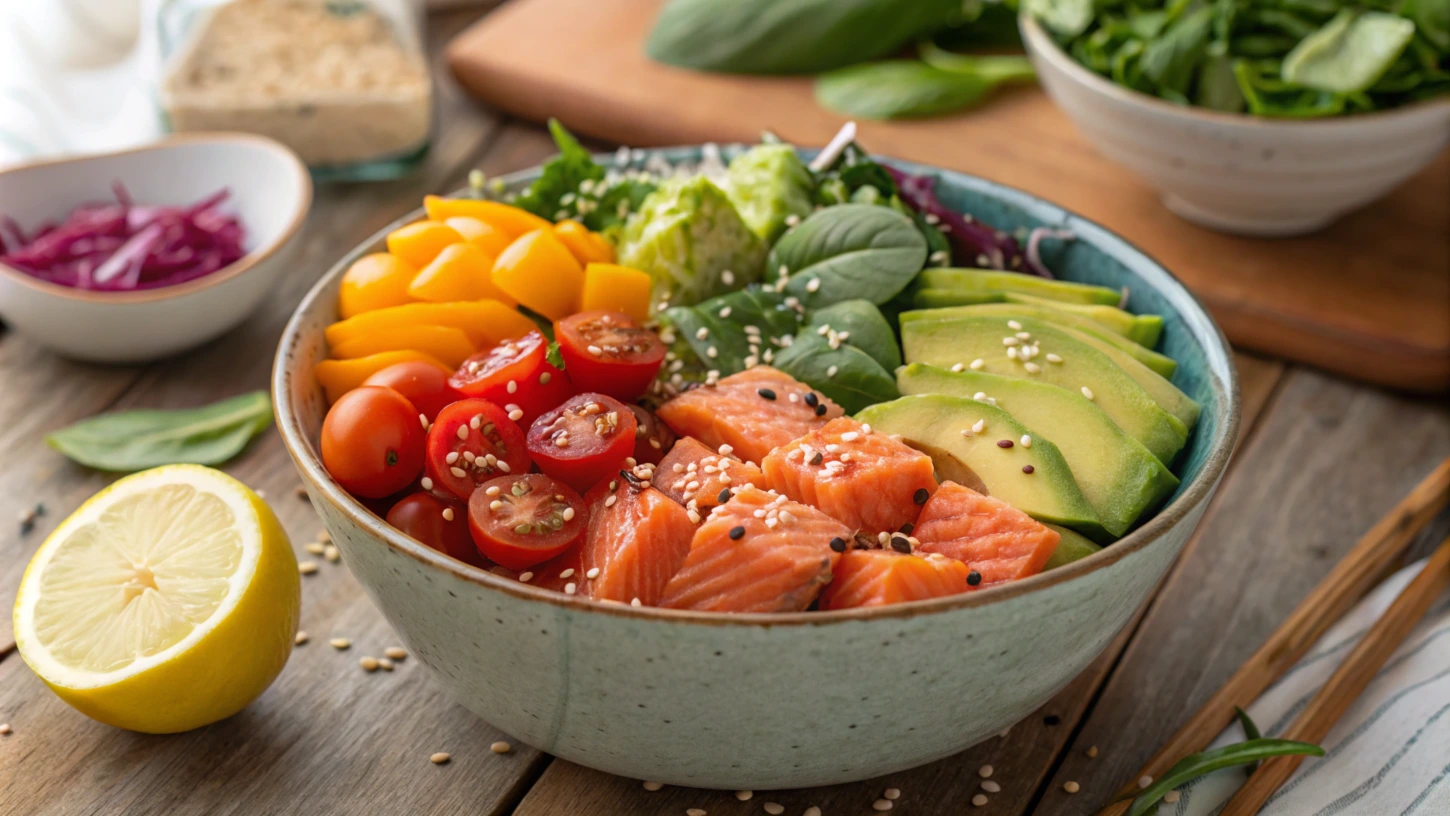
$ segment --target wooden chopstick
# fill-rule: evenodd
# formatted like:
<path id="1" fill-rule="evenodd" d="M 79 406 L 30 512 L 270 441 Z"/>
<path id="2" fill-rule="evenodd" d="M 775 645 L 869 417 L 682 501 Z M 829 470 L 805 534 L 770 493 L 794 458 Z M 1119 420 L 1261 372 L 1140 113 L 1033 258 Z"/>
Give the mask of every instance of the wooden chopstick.
<path id="1" fill-rule="evenodd" d="M 1450 536 L 1432 554 L 1425 566 L 1367 632 L 1341 665 L 1281 736 L 1285 739 L 1319 743 L 1374 678 L 1380 669 L 1422 618 L 1434 601 L 1450 584 Z M 1228 803 L 1219 816 L 1256 816 L 1267 800 L 1289 777 L 1303 760 L 1305 756 L 1284 756 L 1263 761 L 1258 769 Z"/>
<path id="2" fill-rule="evenodd" d="M 1420 531 L 1450 500 L 1450 458 L 1445 459 L 1360 540 L 1300 604 L 1291 615 L 1206 703 L 1188 720 L 1113 798 L 1131 800 L 1139 791 L 1136 781 L 1142 777 L 1158 778 L 1183 757 L 1202 750 L 1233 720 L 1235 706 L 1246 707 L 1308 652 L 1314 643 L 1386 574 Z M 1097 816 L 1117 816 L 1127 810 L 1128 802 L 1117 802 L 1099 811 Z"/>

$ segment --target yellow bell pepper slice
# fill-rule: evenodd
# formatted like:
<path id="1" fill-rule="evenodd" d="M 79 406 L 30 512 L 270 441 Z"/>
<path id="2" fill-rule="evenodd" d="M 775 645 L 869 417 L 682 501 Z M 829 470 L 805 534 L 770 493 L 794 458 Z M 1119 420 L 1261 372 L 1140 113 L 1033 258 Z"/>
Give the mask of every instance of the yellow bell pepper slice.
<path id="1" fill-rule="evenodd" d="M 408 294 L 418 300 L 436 303 L 496 299 L 512 307 L 516 302 L 491 282 L 491 271 L 495 258 L 471 243 L 463 242 L 446 247 L 430 264 L 418 272 L 408 289 Z"/>
<path id="2" fill-rule="evenodd" d="M 448 198 L 430 195 L 424 198 L 424 206 L 429 218 L 436 221 L 443 221 L 455 217 L 472 217 L 491 225 L 508 234 L 511 239 L 537 229 L 547 229 L 552 227 L 552 222 L 514 206 L 488 200 Z"/>
<path id="3" fill-rule="evenodd" d="M 550 229 L 539 229 L 519 237 L 497 258 L 492 271 L 492 282 L 526 307 L 552 320 L 560 319 L 578 311 L 583 278 L 583 267 Z"/>
<path id="4" fill-rule="evenodd" d="M 625 313 L 641 324 L 648 319 L 651 288 L 651 280 L 648 274 L 640 270 L 608 263 L 591 263 L 586 266 L 580 311 L 594 311 L 599 310 Z"/>
<path id="5" fill-rule="evenodd" d="M 415 269 L 393 255 L 386 253 L 374 253 L 364 256 L 353 263 L 345 273 L 340 284 L 338 309 L 341 317 L 346 318 L 368 311 L 405 304 L 415 300 L 407 291 L 417 273 Z"/>
<path id="6" fill-rule="evenodd" d="M 344 394 L 358 387 L 371 375 L 389 366 L 403 362 L 420 361 L 430 363 L 451 375 L 454 370 L 426 353 L 412 350 L 384 352 L 350 360 L 325 360 L 314 366 L 314 374 L 323 388 L 329 403 L 335 402 Z"/>
<path id="7" fill-rule="evenodd" d="M 477 349 L 489 348 L 505 340 L 521 336 L 537 327 L 532 321 L 503 303 L 493 300 L 441 303 L 415 303 L 367 312 L 328 326 L 325 331 L 325 338 L 330 348 L 337 348 L 357 338 L 406 326 L 447 326 L 462 330 Z"/>
<path id="8" fill-rule="evenodd" d="M 512 241 L 515 236 L 507 233 L 479 219 L 465 216 L 458 216 L 446 219 L 444 223 L 451 227 L 461 234 L 467 242 L 475 244 L 492 258 L 496 258 Z"/>
<path id="9" fill-rule="evenodd" d="M 445 326 L 408 325 L 376 332 L 353 338 L 331 349 L 331 357 L 338 359 L 354 359 L 384 352 L 413 350 L 424 353 L 455 369 L 478 350 L 466 333 L 459 329 Z"/>
<path id="10" fill-rule="evenodd" d="M 602 236 L 589 230 L 577 221 L 565 220 L 554 225 L 553 230 L 555 234 L 565 245 L 582 265 L 593 263 L 613 263 L 615 256 L 613 245 Z"/>
<path id="11" fill-rule="evenodd" d="M 463 236 L 445 224 L 435 220 L 425 220 L 402 227 L 388 234 L 386 238 L 386 244 L 390 253 L 417 269 L 425 268 L 445 247 L 464 241 Z"/>

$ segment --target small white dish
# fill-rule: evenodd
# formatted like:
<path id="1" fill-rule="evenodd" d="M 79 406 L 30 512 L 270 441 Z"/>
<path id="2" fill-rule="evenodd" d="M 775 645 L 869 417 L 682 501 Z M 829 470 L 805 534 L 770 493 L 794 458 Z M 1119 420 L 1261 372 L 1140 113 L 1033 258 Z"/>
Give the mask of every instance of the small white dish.
<path id="1" fill-rule="evenodd" d="M 1165 205 L 1180 217 L 1216 231 L 1251 236 L 1291 236 L 1319 230 L 1344 214 L 1377 200 L 1429 164 L 1450 141 L 1450 99 L 1440 98 L 1382 112 L 1313 120 L 1280 120 L 1181 106 L 1119 86 L 1085 68 L 1064 52 L 1034 18 L 1021 16 L 1021 33 L 1043 88 L 1101 154 L 1131 170 L 1162 193 Z"/>
<path id="2" fill-rule="evenodd" d="M 271 139 L 245 134 L 219 133 L 175 136 L 143 147 L 111 153 L 36 162 L 0 171 L 0 213 L 14 218 L 27 232 L 46 221 L 62 221 L 73 208 L 85 202 L 113 200 L 112 183 L 120 181 L 139 204 L 186 206 L 226 188 L 231 192 L 225 207 L 239 217 L 246 232 L 246 257 L 207 276 L 173 286 L 132 292 L 97 292 L 54 285 L 0 263 L 0 316 L 16 330 L 67 357 L 93 362 L 136 363 L 171 356 L 211 340 L 242 322 L 264 299 L 298 247 L 301 229 L 312 200 L 312 183 L 306 167 L 289 149 Z"/>

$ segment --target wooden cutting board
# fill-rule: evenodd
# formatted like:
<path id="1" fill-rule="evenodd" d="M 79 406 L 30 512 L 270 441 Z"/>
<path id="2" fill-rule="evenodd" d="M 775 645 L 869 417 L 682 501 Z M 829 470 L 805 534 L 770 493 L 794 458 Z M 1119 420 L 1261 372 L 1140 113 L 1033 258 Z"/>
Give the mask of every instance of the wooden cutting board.
<path id="1" fill-rule="evenodd" d="M 1241 239 L 1200 229 L 1166 211 L 1153 191 L 1093 151 L 1039 89 L 1008 91 L 975 111 L 935 120 L 861 123 L 859 140 L 872 151 L 972 173 L 1035 193 L 1118 231 L 1168 267 L 1198 293 L 1235 345 L 1315 365 L 1370 382 L 1421 392 L 1450 391 L 1450 152 L 1388 197 L 1314 235 L 1292 239 Z M 706 142 L 754 142 L 767 129 L 796 144 L 824 145 L 845 119 L 814 104 L 809 78 L 759 78 L 702 74 L 655 64 L 644 56 L 641 45 L 663 0 L 513 0 L 457 37 L 448 47 L 448 62 L 464 87 L 488 104 L 533 121 L 555 116 L 577 132 L 613 142 L 645 146 Z"/>

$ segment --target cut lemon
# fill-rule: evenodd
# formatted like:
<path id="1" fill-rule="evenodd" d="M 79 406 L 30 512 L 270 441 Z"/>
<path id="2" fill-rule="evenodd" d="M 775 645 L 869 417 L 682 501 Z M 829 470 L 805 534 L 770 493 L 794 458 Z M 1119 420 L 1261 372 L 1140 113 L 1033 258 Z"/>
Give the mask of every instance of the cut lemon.
<path id="1" fill-rule="evenodd" d="M 249 488 L 219 471 L 198 466 L 172 464 L 121 479 L 92 497 L 57 528 L 35 554 L 22 580 L 14 613 L 15 641 L 24 660 L 65 702 L 92 718 L 114 726 L 150 733 L 173 733 L 203 726 L 236 713 L 265 690 L 282 668 L 292 651 L 300 604 L 299 570 L 287 536 L 271 509 Z"/>

